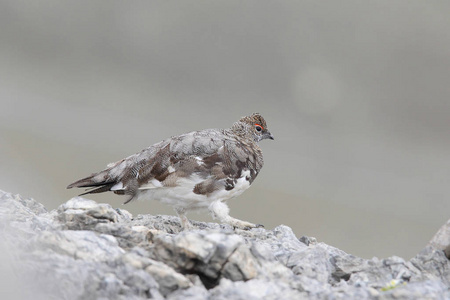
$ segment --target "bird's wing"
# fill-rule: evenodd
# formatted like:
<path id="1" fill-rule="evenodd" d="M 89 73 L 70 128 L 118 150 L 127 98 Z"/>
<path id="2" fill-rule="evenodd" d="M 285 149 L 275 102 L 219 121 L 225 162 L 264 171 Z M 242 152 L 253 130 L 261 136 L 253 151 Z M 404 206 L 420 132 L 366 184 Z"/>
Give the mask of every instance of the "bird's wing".
<path id="1" fill-rule="evenodd" d="M 168 139 L 153 145 L 137 153 L 119 161 L 108 165 L 106 169 L 70 184 L 67 188 L 78 187 L 93 188 L 82 194 L 99 193 L 109 191 L 113 191 L 118 194 L 126 194 L 134 197 L 139 189 L 145 189 L 175 186 L 179 178 L 185 178 L 196 174 L 201 179 L 207 180 L 213 178 L 222 179 L 228 176 L 237 176 L 237 166 L 229 156 L 228 148 L 234 148 L 232 139 L 227 138 L 221 130 L 211 129 L 192 132 Z"/>
<path id="2" fill-rule="evenodd" d="M 244 165 L 247 160 L 248 153 L 239 150 L 237 146 L 237 140 L 226 135 L 220 130 L 212 129 L 188 133 L 171 139 L 169 143 L 160 148 L 156 156 L 147 157 L 147 154 L 143 153 L 139 163 L 138 173 L 136 177 L 137 184 L 139 189 L 148 189 L 164 187 L 173 187 L 178 185 L 181 179 L 190 179 L 190 183 L 196 185 L 192 187 L 195 194 L 208 194 L 224 186 L 227 178 L 235 178 L 240 176 Z"/>
<path id="3" fill-rule="evenodd" d="M 244 176 L 244 171 L 248 171 L 247 180 L 251 184 L 261 168 L 263 163 L 262 158 L 262 152 L 256 143 L 246 143 L 226 134 L 220 130 L 205 130 L 187 134 L 173 139 L 168 147 L 169 156 L 170 158 L 163 169 L 162 175 L 158 177 L 154 176 L 147 185 L 143 185 L 139 188 L 152 188 L 156 185 L 160 184 L 164 187 L 175 186 L 180 178 L 196 178 L 193 193 L 207 195 L 221 189 L 225 189 L 229 190 L 233 189 L 237 179 Z"/>

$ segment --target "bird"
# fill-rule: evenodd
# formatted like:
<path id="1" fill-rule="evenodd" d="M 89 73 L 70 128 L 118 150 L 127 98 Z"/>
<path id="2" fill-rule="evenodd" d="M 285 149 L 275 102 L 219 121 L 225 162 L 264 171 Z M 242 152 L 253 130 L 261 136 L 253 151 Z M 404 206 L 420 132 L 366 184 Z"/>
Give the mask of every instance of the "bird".
<path id="1" fill-rule="evenodd" d="M 129 197 L 123 204 L 136 200 L 156 200 L 173 207 L 179 218 L 183 229 L 193 229 L 192 225 L 186 216 L 187 212 L 199 210 L 209 210 L 210 214 L 221 223 L 228 224 L 235 228 L 248 230 L 254 228 L 263 226 L 234 218 L 230 216 L 226 200 L 239 196 L 250 187 L 262 168 L 264 163 L 262 151 L 258 144 L 263 139 L 275 139 L 268 129 L 265 119 L 257 112 L 239 119 L 229 129 L 208 129 L 186 133 L 166 139 L 130 156 L 116 162 L 108 164 L 104 170 L 94 173 L 67 186 L 67 188 L 89 188 L 82 195 L 99 193 L 111 191 L 116 194 Z"/>

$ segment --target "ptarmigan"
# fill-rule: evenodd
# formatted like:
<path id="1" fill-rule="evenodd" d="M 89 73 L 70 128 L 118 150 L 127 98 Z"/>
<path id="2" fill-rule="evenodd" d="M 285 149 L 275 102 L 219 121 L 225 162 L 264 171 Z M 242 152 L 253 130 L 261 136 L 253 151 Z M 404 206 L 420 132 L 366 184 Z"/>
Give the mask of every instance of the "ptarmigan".
<path id="1" fill-rule="evenodd" d="M 263 154 L 257 143 L 264 139 L 274 139 L 268 129 L 264 119 L 258 112 L 239 120 L 228 129 L 209 129 L 187 133 L 161 141 L 137 153 L 119 161 L 108 165 L 106 169 L 70 184 L 67 188 L 78 187 L 84 187 L 93 188 L 80 195 L 112 191 L 116 194 L 129 196 L 125 203 L 138 199 L 153 199 L 169 205 L 173 206 L 180 218 L 183 229 L 191 226 L 186 216 L 186 212 L 193 210 L 209 209 L 213 217 L 236 228 L 248 229 L 260 226 L 233 218 L 229 215 L 229 209 L 225 201 L 241 194 L 250 186 L 263 166 Z"/>

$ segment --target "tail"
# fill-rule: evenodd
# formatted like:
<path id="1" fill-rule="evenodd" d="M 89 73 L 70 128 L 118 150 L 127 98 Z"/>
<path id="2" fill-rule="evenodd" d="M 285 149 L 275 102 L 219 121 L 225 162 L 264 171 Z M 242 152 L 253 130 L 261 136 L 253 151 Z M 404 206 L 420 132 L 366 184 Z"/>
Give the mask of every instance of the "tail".
<path id="1" fill-rule="evenodd" d="M 101 172 L 93 174 L 89 176 L 79 180 L 67 186 L 67 190 L 74 187 L 83 188 L 91 188 L 91 189 L 79 195 L 99 193 L 110 191 L 110 190 L 117 182 L 117 181 L 109 177 L 106 170 Z"/>
<path id="2" fill-rule="evenodd" d="M 82 188 L 88 188 L 88 190 L 80 195 L 92 194 L 112 191 L 116 194 L 121 195 L 128 195 L 129 197 L 124 204 L 134 200 L 138 190 L 137 186 L 137 182 L 128 182 L 129 174 L 127 173 L 134 171 L 127 165 L 133 162 L 126 159 L 108 165 L 106 169 L 79 180 L 67 186 L 68 189 L 75 187 Z"/>

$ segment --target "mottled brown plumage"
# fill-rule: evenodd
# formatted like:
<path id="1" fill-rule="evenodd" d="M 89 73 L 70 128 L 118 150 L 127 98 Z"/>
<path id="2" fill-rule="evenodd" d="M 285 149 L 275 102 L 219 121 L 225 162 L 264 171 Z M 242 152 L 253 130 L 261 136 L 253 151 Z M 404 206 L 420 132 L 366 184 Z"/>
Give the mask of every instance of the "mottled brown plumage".
<path id="1" fill-rule="evenodd" d="M 78 187 L 92 187 L 85 194 L 111 191 L 120 195 L 128 195 L 127 203 L 136 199 L 154 199 L 173 206 L 180 216 L 184 227 L 190 226 L 185 214 L 188 210 L 209 209 L 213 216 L 226 223 L 242 228 L 255 227 L 256 225 L 229 217 L 228 208 L 224 202 L 228 199 L 239 195 L 250 186 L 263 166 L 263 157 L 262 152 L 257 143 L 264 139 L 273 139 L 264 119 L 260 114 L 255 113 L 241 119 L 228 129 L 210 129 L 191 132 L 164 140 L 122 160 L 111 164 L 104 170 L 70 184 L 67 188 Z"/>

